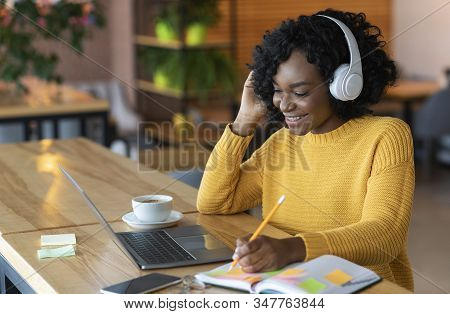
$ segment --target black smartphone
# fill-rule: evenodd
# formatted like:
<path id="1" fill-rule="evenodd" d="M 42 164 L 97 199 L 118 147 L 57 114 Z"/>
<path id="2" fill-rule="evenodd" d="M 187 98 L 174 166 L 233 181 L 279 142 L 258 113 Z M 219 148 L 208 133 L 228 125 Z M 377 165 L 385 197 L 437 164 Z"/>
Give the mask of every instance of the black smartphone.
<path id="1" fill-rule="evenodd" d="M 134 294 L 145 293 L 154 291 L 173 285 L 180 283 L 182 279 L 179 277 L 167 275 L 159 273 L 151 273 L 151 274 L 133 279 L 104 288 L 99 291 L 103 293 L 122 294 Z"/>

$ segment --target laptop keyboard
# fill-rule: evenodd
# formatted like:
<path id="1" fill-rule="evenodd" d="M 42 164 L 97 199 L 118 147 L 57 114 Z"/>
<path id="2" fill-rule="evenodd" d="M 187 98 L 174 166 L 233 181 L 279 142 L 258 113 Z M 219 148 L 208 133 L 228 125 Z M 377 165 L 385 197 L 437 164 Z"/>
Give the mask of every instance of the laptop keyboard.
<path id="1" fill-rule="evenodd" d="M 193 260 L 196 260 L 189 253 L 178 244 L 164 231 L 157 231 L 142 233 L 122 233 L 123 238 L 135 251 L 145 261 L 150 264 L 160 264 Z"/>

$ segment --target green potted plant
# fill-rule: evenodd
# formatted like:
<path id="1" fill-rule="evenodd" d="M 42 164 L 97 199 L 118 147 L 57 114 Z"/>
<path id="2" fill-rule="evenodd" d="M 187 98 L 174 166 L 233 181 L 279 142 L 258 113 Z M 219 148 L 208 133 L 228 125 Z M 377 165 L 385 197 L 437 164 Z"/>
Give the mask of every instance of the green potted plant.
<path id="1" fill-rule="evenodd" d="M 225 95 L 229 95 L 233 93 L 236 80 L 236 70 L 231 58 L 220 51 L 216 50 L 207 50 L 195 49 L 184 51 L 174 50 L 163 48 L 142 48 L 139 54 L 141 60 L 144 65 L 145 70 L 153 73 L 153 82 L 156 87 L 162 89 L 169 89 L 182 94 L 184 86 L 189 93 L 194 93 L 199 96 L 204 101 L 213 89 L 214 90 Z"/>
<path id="2" fill-rule="evenodd" d="M 59 59 L 55 52 L 47 55 L 40 52 L 34 48 L 33 43 L 36 39 L 41 38 L 48 40 L 66 39 L 76 51 L 83 52 L 82 42 L 89 34 L 91 28 L 104 26 L 105 21 L 98 3 L 94 0 L 79 1 L 61 0 L 44 1 L 24 0 L 0 0 L 0 80 L 11 83 L 15 83 L 17 92 L 26 92 L 25 86 L 21 83 L 21 79 L 24 75 L 31 74 L 48 81 L 62 82 L 62 78 L 54 72 Z"/>
<path id="3" fill-rule="evenodd" d="M 174 4 L 169 4 L 163 9 L 160 15 L 156 18 L 155 29 L 155 34 L 158 39 L 164 42 L 168 41 L 177 40 L 179 37 L 179 32 L 180 28 L 179 21 L 179 14 L 177 6 Z"/>
<path id="4" fill-rule="evenodd" d="M 218 5 L 217 0 L 190 0 L 186 1 L 182 1 L 184 8 L 183 8 L 186 13 L 186 34 L 185 41 L 187 45 L 198 45 L 203 43 L 206 38 L 207 28 L 213 25 L 218 21 L 220 17 L 218 9 Z"/>
<path id="5" fill-rule="evenodd" d="M 183 0 L 165 6 L 160 15 L 156 20 L 155 29 L 156 37 L 163 41 L 179 39 L 181 34 L 185 33 L 184 41 L 186 45 L 199 45 L 205 42 L 207 32 L 207 28 L 215 24 L 220 17 L 217 4 L 217 0 Z"/>
<path id="6" fill-rule="evenodd" d="M 181 94 L 185 88 L 189 92 L 195 92 L 203 101 L 213 89 L 228 95 L 233 92 L 236 78 L 235 67 L 229 57 L 222 52 L 214 50 L 190 49 L 182 51 L 162 48 L 143 48 L 140 52 L 140 57 L 148 70 L 153 74 L 153 82 L 156 87 L 162 89 L 169 89 Z M 182 0 L 165 6 L 160 15 L 156 20 L 155 31 L 157 38 L 163 41 L 175 40 L 181 38 L 180 34 L 184 34 L 184 41 L 187 46 L 200 45 L 205 42 L 208 27 L 213 26 L 219 19 L 218 0 Z"/>

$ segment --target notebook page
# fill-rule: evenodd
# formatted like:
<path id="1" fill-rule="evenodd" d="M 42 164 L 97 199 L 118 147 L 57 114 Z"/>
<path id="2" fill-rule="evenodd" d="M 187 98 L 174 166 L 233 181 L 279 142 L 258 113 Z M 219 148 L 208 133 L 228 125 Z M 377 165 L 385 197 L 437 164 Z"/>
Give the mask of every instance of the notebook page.
<path id="1" fill-rule="evenodd" d="M 247 273 L 242 270 L 239 266 L 234 267 L 231 271 L 228 271 L 231 263 L 227 263 L 210 271 L 197 274 L 195 277 L 202 282 L 236 289 L 240 290 L 244 290 L 249 292 L 253 292 L 252 286 L 259 282 L 277 274 L 281 272 L 279 271 L 260 273 Z"/>
<path id="2" fill-rule="evenodd" d="M 255 287 L 255 292 L 277 293 L 317 294 L 315 293 L 352 293 L 361 289 L 380 280 L 380 277 L 372 271 L 336 256 L 329 255 L 325 255 L 304 263 L 290 265 L 284 272 L 258 283 Z"/>

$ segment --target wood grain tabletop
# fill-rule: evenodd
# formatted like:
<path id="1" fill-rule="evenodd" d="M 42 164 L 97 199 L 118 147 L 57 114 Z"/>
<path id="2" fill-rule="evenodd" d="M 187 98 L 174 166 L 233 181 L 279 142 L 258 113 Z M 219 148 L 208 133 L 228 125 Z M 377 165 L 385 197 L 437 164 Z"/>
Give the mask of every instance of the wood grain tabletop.
<path id="1" fill-rule="evenodd" d="M 136 196 L 147 194 L 167 194 L 174 197 L 174 209 L 184 213 L 196 213 L 196 205 L 197 190 L 166 175 L 155 170 L 141 171 L 137 163 L 113 153 L 101 146 L 83 138 L 66 140 L 44 140 L 37 142 L 6 144 L 0 144 L 0 176 L 2 177 L 0 185 L 0 234 L 4 234 L 84 225 L 98 222 L 78 192 L 60 172 L 58 165 L 62 166 L 72 175 L 93 201 L 108 221 L 119 221 L 123 215 L 132 210 L 131 199 Z"/>
<path id="2" fill-rule="evenodd" d="M 203 215 L 196 212 L 197 190 L 156 171 L 141 171 L 136 163 L 113 153 L 102 146 L 81 138 L 66 140 L 55 140 L 0 145 L 0 173 L 2 177 L 0 185 L 0 253 L 17 272 L 37 293 L 99 293 L 102 287 L 147 274 L 152 271 L 140 271 L 119 249 L 96 219 L 79 194 L 69 183 L 59 170 L 58 165 L 64 166 L 87 193 L 116 231 L 131 231 L 130 227 L 121 221 L 121 216 L 131 210 L 131 197 L 144 194 L 167 194 L 174 197 L 174 208 L 185 214 L 179 225 L 201 225 L 217 238 L 233 249 L 237 238 L 252 232 L 259 226 L 260 220 L 247 214 L 225 215 Z M 39 260 L 37 254 L 42 234 L 74 233 L 77 237 L 76 256 Z M 156 270 L 164 273 L 180 276 L 191 275 L 217 267 L 220 263 Z M 383 280 L 362 293 L 410 293 L 390 281 Z M 279 238 L 290 237 L 287 233 L 269 225 L 263 231 L 264 235 Z M 235 291 L 210 286 L 204 293 L 235 293 Z M 169 288 L 161 292 L 174 292 Z"/>

